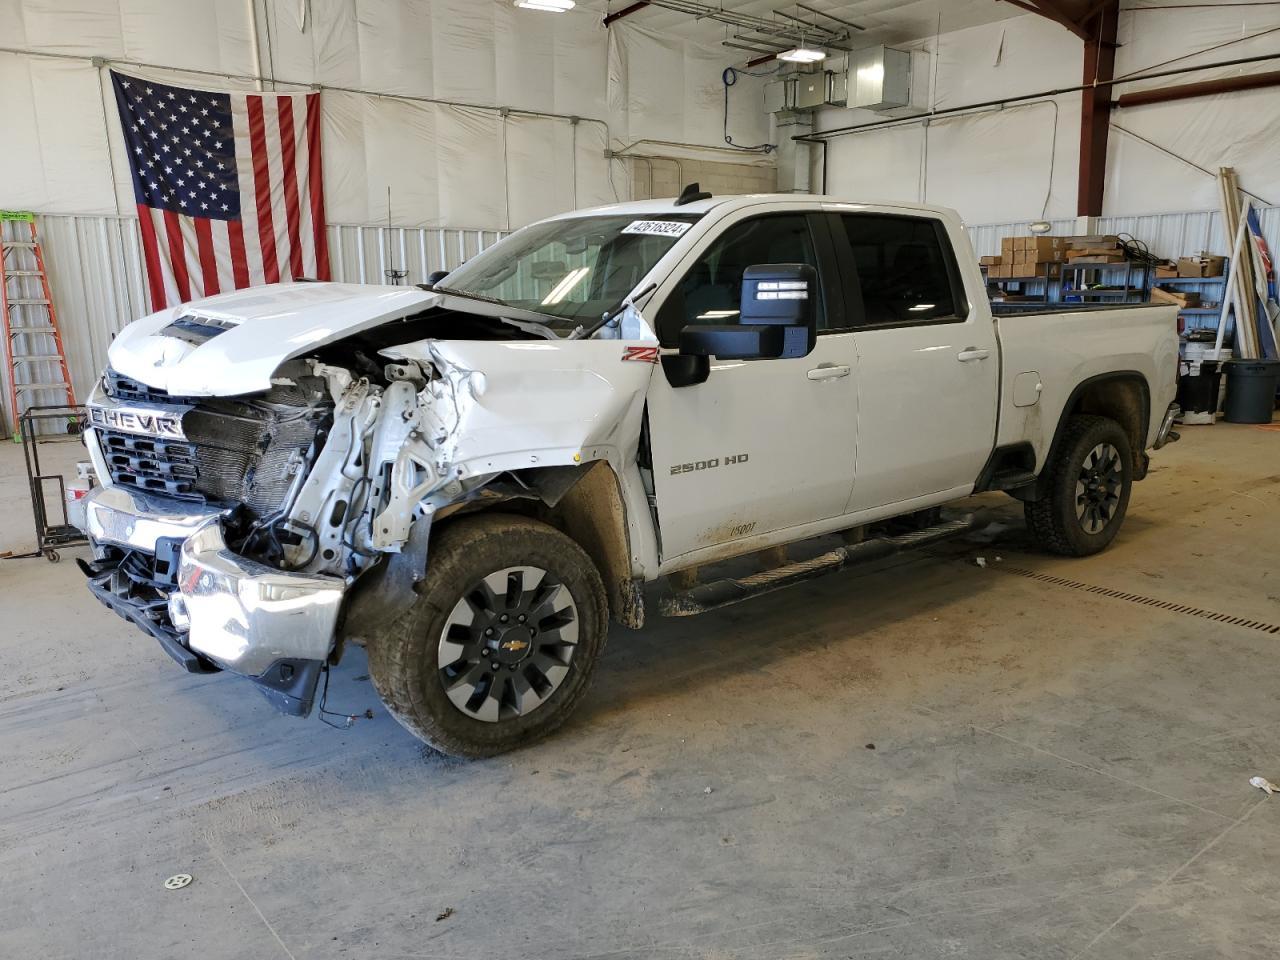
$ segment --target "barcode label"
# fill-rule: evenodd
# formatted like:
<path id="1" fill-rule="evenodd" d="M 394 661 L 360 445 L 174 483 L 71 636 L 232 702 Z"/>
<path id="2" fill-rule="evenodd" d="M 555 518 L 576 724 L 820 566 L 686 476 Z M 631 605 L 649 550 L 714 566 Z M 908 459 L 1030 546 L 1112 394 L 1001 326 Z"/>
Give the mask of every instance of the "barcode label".
<path id="1" fill-rule="evenodd" d="M 682 236 L 693 225 L 687 222 L 672 221 L 636 220 L 632 222 L 621 231 L 622 234 L 634 234 L 658 236 L 664 236 L 675 238 Z"/>

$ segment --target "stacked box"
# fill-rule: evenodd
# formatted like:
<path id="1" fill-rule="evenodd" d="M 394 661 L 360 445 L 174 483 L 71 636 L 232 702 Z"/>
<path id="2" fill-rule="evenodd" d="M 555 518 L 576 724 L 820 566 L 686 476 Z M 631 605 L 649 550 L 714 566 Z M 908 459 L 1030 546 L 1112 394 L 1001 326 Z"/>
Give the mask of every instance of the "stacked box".
<path id="1" fill-rule="evenodd" d="M 1211 255 L 1202 252 L 1199 256 L 1179 258 L 1177 262 L 1177 272 L 1179 277 L 1191 278 L 1220 277 L 1224 273 L 1225 257 Z"/>
<path id="2" fill-rule="evenodd" d="M 1172 304 L 1184 309 L 1198 307 L 1201 303 L 1201 296 L 1198 292 L 1175 290 L 1168 290 L 1153 286 L 1150 298 L 1152 303 Z"/>

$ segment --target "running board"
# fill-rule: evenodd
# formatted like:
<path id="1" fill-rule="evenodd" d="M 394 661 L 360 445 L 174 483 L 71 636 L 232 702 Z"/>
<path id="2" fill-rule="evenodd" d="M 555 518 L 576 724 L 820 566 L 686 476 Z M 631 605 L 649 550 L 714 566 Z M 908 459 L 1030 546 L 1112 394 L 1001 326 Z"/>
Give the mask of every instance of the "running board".
<path id="1" fill-rule="evenodd" d="M 897 536 L 878 538 L 838 548 L 814 558 L 785 565 L 741 578 L 712 581 L 664 598 L 659 602 L 659 613 L 664 616 L 677 617 L 690 616 L 710 611 L 802 582 L 833 573 L 852 565 L 878 559 L 931 544 L 972 530 L 977 525 L 973 514 L 961 518 Z"/>

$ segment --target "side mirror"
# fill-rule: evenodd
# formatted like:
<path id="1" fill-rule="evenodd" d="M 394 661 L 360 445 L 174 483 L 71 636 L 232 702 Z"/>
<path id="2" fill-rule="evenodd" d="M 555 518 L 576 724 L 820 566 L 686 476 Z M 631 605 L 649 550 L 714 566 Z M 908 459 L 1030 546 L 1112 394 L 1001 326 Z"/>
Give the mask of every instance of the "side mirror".
<path id="1" fill-rule="evenodd" d="M 441 270 L 433 271 L 426 277 L 426 286 L 433 286 L 448 277 L 449 271 Z"/>
<path id="2" fill-rule="evenodd" d="M 816 269 L 807 264 L 767 264 L 748 267 L 743 275 L 738 323 L 722 325 L 688 325 L 680 332 L 680 353 L 691 356 L 712 356 L 722 359 L 765 359 L 802 357 L 811 352 L 816 342 L 816 326 L 814 302 L 818 294 Z"/>

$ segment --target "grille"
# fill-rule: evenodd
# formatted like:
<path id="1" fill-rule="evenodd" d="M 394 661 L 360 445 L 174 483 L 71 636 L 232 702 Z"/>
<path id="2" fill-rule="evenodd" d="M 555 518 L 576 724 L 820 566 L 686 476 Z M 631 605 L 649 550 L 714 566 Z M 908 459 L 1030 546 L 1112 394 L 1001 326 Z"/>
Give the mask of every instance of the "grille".
<path id="1" fill-rule="evenodd" d="M 121 432 L 99 429 L 98 433 L 103 455 L 114 483 L 135 488 L 141 491 L 178 497 L 184 499 L 203 501 L 206 497 L 196 486 L 199 474 L 196 464 L 198 450 L 194 444 L 178 441 L 154 439 Z"/>
<path id="2" fill-rule="evenodd" d="M 120 400 L 144 403 L 170 403 L 174 402 L 166 390 L 151 387 L 121 375 L 115 371 L 109 369 L 104 376 L 104 388 L 108 395 Z"/>
<path id="3" fill-rule="evenodd" d="M 186 405 L 188 409 L 181 419 L 186 441 L 143 436 L 101 428 L 97 431 L 108 470 L 114 483 L 149 493 L 190 501 L 243 505 L 252 516 L 261 516 L 278 510 L 305 461 L 305 454 L 325 427 L 333 406 L 316 391 L 297 386 L 276 387 L 264 394 L 232 400 L 176 397 L 108 372 L 105 382 L 108 392 L 118 400 Z"/>

